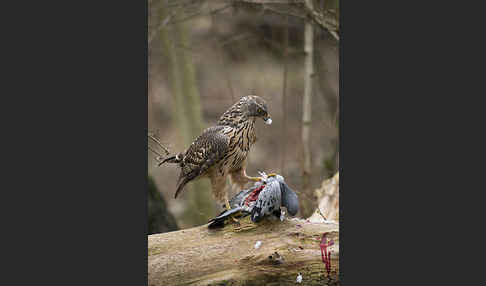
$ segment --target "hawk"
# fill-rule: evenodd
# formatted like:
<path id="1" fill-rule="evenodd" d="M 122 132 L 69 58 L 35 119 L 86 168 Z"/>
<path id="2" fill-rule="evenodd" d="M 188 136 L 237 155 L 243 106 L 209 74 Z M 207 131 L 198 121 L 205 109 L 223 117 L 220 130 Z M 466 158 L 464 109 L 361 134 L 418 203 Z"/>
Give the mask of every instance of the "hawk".
<path id="1" fill-rule="evenodd" d="M 242 98 L 223 113 L 216 125 L 205 129 L 201 135 L 196 138 L 186 151 L 169 157 L 162 161 L 159 165 L 166 163 L 175 163 L 181 169 L 174 198 L 178 196 L 188 182 L 201 178 L 210 178 L 213 197 L 218 201 L 225 204 L 228 209 L 230 209 L 226 187 L 226 180 L 229 175 L 232 182 L 242 189 L 249 182 L 258 182 L 264 178 L 258 177 L 251 177 L 246 174 L 247 157 L 251 147 L 256 142 L 255 122 L 258 118 L 262 118 L 266 124 L 271 124 L 272 120 L 269 115 L 266 102 L 260 96 L 250 95 Z"/>

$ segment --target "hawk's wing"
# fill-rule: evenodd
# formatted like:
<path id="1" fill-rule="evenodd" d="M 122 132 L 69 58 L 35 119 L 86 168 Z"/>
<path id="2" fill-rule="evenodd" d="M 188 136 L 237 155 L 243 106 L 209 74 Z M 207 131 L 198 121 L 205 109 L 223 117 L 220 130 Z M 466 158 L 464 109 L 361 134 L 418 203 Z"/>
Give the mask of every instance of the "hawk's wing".
<path id="1" fill-rule="evenodd" d="M 177 189 L 175 195 L 175 199 L 187 183 L 192 180 L 201 175 L 211 167 L 217 164 L 222 159 L 229 149 L 229 136 L 225 135 L 230 127 L 216 126 L 207 129 L 193 142 L 184 155 L 181 171 L 179 178 Z"/>

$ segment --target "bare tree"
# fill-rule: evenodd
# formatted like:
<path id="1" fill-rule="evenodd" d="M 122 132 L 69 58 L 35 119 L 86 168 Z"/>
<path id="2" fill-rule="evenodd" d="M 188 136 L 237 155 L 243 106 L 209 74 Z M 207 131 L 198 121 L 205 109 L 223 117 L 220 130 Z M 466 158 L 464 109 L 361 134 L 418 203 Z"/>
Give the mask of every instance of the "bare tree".
<path id="1" fill-rule="evenodd" d="M 188 147 L 194 138 L 200 134 L 202 130 L 202 116 L 201 111 L 200 98 L 195 78 L 194 66 L 192 62 L 191 54 L 185 49 L 180 47 L 185 47 L 189 46 L 189 38 L 185 23 L 176 20 L 171 26 L 164 26 L 160 29 L 164 50 L 169 61 L 170 79 L 172 90 L 176 103 L 176 110 L 175 114 L 177 119 L 179 134 L 181 134 L 182 140 L 184 147 Z M 203 181 L 195 181 L 192 185 L 188 185 L 186 191 L 187 205 L 183 217 L 186 224 L 191 225 L 199 225 L 207 222 L 207 220 L 215 214 L 215 208 L 211 198 L 209 182 Z M 174 13 L 169 13 L 169 9 L 166 2 L 160 4 L 160 12 L 162 22 L 170 15 L 177 17 Z"/>
<path id="2" fill-rule="evenodd" d="M 284 66 L 283 79 L 282 102 L 282 109 L 283 113 L 282 126 L 282 135 L 286 133 L 287 125 L 287 93 L 286 95 L 287 88 L 288 66 L 288 57 L 289 35 L 289 16 L 286 16 L 285 19 L 286 26 L 285 24 L 284 41 Z M 282 140 L 281 167 L 281 172 L 285 177 L 285 162 L 286 144 L 286 140 Z"/>
<path id="3" fill-rule="evenodd" d="M 310 137 L 311 121 L 312 99 L 312 87 L 314 70 L 313 61 L 313 36 L 314 32 L 312 23 L 306 22 L 305 26 L 304 45 L 305 58 L 304 75 L 304 90 L 303 103 L 302 126 L 303 161 L 302 190 L 305 194 L 310 194 L 310 188 L 312 169 L 311 160 Z M 304 203 L 302 213 L 305 216 L 307 211 L 310 209 Z M 311 0 L 306 0 L 306 6 L 312 7 L 313 4 Z"/>

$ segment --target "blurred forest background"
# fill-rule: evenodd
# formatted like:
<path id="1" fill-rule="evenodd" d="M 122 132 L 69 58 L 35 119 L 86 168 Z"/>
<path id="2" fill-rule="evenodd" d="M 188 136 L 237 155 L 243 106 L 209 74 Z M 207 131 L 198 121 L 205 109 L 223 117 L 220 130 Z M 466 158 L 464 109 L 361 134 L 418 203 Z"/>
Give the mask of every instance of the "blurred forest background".
<path id="1" fill-rule="evenodd" d="M 258 171 L 275 172 L 283 175 L 291 188 L 297 192 L 301 204 L 300 217 L 308 217 L 318 205 L 314 191 L 336 173 L 339 165 L 339 111 L 339 1 L 254 0 L 188 1 L 148 0 L 148 130 L 172 153 L 182 152 L 206 128 L 215 124 L 224 111 L 243 96 L 250 94 L 258 95 L 266 99 L 273 124 L 265 125 L 261 119 L 256 122 L 257 141 L 250 151 L 247 172 L 250 176 L 258 176 Z M 175 165 L 157 166 L 156 155 L 148 150 L 149 210 L 149 234 L 185 228 L 203 224 L 220 212 L 222 206 L 217 206 L 212 199 L 208 180 L 204 179 L 189 184 L 176 201 L 174 195 L 179 172 Z M 149 140 L 151 148 L 164 155 L 162 149 Z M 230 196 L 238 191 L 233 189 Z"/>

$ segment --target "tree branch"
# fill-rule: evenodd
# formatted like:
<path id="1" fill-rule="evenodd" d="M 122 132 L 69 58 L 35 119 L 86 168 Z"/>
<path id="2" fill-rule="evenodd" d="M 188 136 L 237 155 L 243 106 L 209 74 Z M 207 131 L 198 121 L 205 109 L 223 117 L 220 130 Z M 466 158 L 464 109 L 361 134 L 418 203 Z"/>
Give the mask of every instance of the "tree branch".
<path id="1" fill-rule="evenodd" d="M 324 13 L 322 13 L 314 8 L 310 0 L 230 0 L 233 2 L 237 2 L 251 4 L 263 5 L 265 10 L 273 12 L 279 14 L 283 15 L 287 15 L 299 18 L 306 18 L 302 16 L 278 10 L 271 7 L 267 5 L 278 4 L 278 5 L 285 4 L 289 5 L 296 4 L 302 4 L 304 14 L 312 20 L 316 24 L 323 29 L 328 31 L 338 42 L 339 40 L 339 36 L 337 32 L 338 28 L 338 23 L 333 19 L 329 17 L 325 17 Z"/>
<path id="2" fill-rule="evenodd" d="M 335 26 L 331 25 L 325 18 L 323 13 L 321 13 L 315 9 L 313 7 L 309 0 L 305 0 L 307 1 L 304 1 L 304 8 L 309 17 L 318 25 L 322 28 L 326 30 L 338 41 L 339 41 L 339 37 L 336 31 L 337 31 L 337 22 Z"/>
<path id="3" fill-rule="evenodd" d="M 187 21 L 195 17 L 205 15 L 210 15 L 227 9 L 233 6 L 233 4 L 229 4 L 222 7 L 212 10 L 208 12 L 202 10 L 180 19 L 175 20 L 171 21 L 172 19 L 176 17 L 177 13 L 185 7 L 182 5 L 172 12 L 167 16 L 160 23 L 157 27 L 152 29 L 152 30 L 148 36 L 148 44 L 149 48 L 151 44 L 154 39 L 155 39 L 157 35 L 160 30 L 168 25 Z"/>

